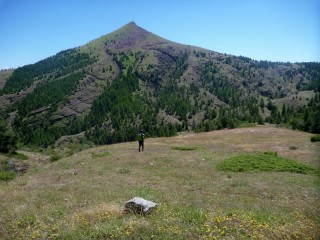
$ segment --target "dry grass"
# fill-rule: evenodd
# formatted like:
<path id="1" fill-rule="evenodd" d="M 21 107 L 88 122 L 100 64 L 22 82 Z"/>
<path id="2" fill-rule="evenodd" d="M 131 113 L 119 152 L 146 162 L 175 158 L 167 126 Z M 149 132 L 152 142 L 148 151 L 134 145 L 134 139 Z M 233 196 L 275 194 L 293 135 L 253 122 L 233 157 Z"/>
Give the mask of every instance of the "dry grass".
<path id="1" fill-rule="evenodd" d="M 319 177 L 315 175 L 286 173 L 266 172 L 233 173 L 217 171 L 215 165 L 227 158 L 242 153 L 277 151 L 280 156 L 291 158 L 319 168 L 320 142 L 310 143 L 311 134 L 266 126 L 194 134 L 183 134 L 176 137 L 145 139 L 145 152 L 138 152 L 138 144 L 134 142 L 92 148 L 52 163 L 40 160 L 47 158 L 36 153 L 29 154 L 30 171 L 9 182 L 0 182 L 0 236 L 5 239 L 131 239 L 135 236 L 147 238 L 153 235 L 155 239 L 210 239 L 214 238 L 231 239 L 252 238 L 267 239 L 315 239 L 319 234 Z M 156 212 L 146 217 L 125 215 L 121 212 L 124 203 L 137 195 L 161 204 Z M 194 146 L 194 151 L 175 151 L 174 146 Z M 290 146 L 298 146 L 294 151 L 290 150 Z"/>

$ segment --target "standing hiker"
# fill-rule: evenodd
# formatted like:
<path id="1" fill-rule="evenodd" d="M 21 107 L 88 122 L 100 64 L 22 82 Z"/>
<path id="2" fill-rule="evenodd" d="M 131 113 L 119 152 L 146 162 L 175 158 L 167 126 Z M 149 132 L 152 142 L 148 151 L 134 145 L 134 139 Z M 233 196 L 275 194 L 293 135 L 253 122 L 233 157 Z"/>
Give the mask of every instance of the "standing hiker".
<path id="1" fill-rule="evenodd" d="M 137 139 L 139 143 L 139 153 L 141 148 L 143 152 L 144 150 L 144 131 L 141 129 L 138 134 L 137 137 Z"/>

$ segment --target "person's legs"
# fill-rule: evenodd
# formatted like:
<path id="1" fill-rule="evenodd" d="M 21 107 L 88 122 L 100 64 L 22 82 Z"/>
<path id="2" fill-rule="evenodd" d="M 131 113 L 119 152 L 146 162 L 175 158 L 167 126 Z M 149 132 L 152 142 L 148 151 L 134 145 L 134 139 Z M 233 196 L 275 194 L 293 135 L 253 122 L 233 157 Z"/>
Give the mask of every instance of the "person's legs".
<path id="1" fill-rule="evenodd" d="M 142 152 L 143 150 L 143 145 L 142 141 L 139 141 L 139 153 L 142 146 Z"/>

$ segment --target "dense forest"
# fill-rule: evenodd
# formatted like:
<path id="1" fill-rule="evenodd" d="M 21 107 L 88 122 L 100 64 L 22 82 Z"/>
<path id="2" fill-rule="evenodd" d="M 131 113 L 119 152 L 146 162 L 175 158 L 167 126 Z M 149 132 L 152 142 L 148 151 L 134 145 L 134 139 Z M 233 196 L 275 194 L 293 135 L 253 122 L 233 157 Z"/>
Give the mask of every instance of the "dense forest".
<path id="1" fill-rule="evenodd" d="M 26 65 L 22 67 L 17 68 L 6 82 L 4 88 L 0 90 L 0 95 L 17 92 L 23 89 L 31 86 L 36 80 L 44 78 L 52 79 L 56 79 L 60 77 L 74 72 L 94 62 L 96 60 L 90 57 L 88 53 L 81 53 L 78 48 L 62 51 L 54 56 L 48 58 L 44 60 L 40 61 L 35 64 Z"/>

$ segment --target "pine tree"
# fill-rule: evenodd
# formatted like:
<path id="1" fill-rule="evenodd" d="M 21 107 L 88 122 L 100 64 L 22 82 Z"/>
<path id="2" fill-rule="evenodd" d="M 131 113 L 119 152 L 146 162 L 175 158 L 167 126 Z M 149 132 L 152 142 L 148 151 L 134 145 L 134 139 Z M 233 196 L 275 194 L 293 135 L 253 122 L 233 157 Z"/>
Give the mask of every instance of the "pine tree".
<path id="1" fill-rule="evenodd" d="M 13 153 L 17 149 L 16 142 L 17 144 L 17 139 L 12 129 L 8 126 L 4 120 L 0 119 L 0 152 L 7 153 Z"/>

